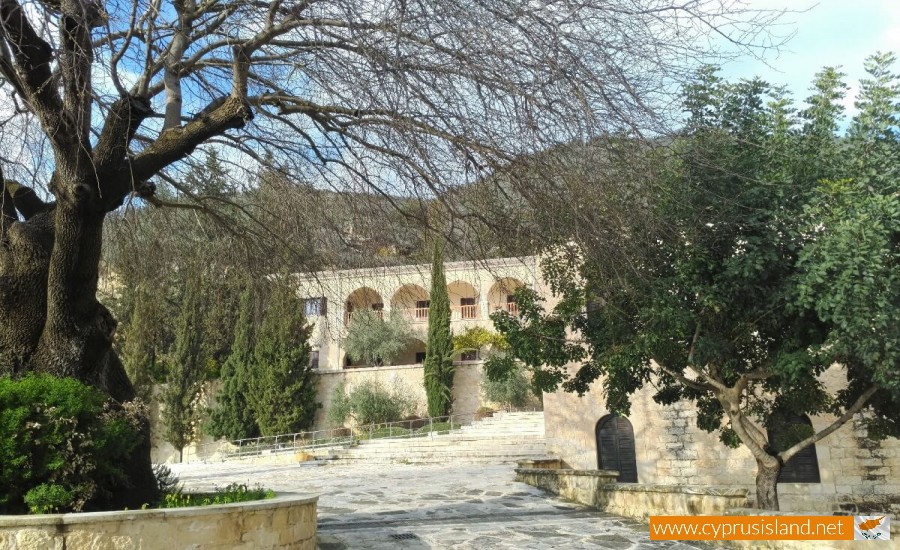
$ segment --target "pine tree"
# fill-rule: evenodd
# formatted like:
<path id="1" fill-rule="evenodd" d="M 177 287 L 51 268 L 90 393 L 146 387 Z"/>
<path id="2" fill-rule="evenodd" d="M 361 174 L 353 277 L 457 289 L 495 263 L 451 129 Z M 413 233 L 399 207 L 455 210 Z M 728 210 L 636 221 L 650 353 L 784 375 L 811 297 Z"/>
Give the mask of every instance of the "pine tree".
<path id="1" fill-rule="evenodd" d="M 250 378 L 253 367 L 253 331 L 254 295 L 252 287 L 249 283 L 241 294 L 238 318 L 235 327 L 231 352 L 223 364 L 221 374 L 222 387 L 218 395 L 216 408 L 212 411 L 208 432 L 215 437 L 225 437 L 231 440 L 258 436 L 259 432 L 254 415 L 247 400 L 250 389 Z"/>
<path id="2" fill-rule="evenodd" d="M 163 392 L 162 401 L 165 408 L 163 417 L 164 425 L 164 436 L 179 452 L 179 462 L 183 457 L 183 449 L 191 440 L 194 433 L 194 425 L 198 418 L 197 401 L 204 378 L 204 367 L 202 357 L 202 338 L 198 328 L 202 320 L 202 281 L 199 273 L 192 273 L 189 277 L 182 296 L 180 313 L 176 325 L 176 333 L 174 351 L 170 360 L 166 386 Z"/>
<path id="3" fill-rule="evenodd" d="M 156 359 L 157 340 L 156 321 L 153 309 L 153 300 L 144 286 L 140 285 L 135 291 L 134 304 L 130 321 L 125 334 L 122 358 L 126 371 L 135 389 L 136 396 L 148 403 L 152 397 L 153 375 Z"/>
<path id="4" fill-rule="evenodd" d="M 453 337 L 450 327 L 450 308 L 446 280 L 444 272 L 442 250 L 436 245 L 434 249 L 431 279 L 432 277 L 429 311 L 429 320 L 424 367 L 424 377 L 429 416 L 435 417 L 449 415 L 452 403 L 452 389 L 454 373 L 453 360 Z"/>
<path id="5" fill-rule="evenodd" d="M 312 371 L 309 364 L 310 353 L 309 336 L 312 328 L 306 324 L 301 305 L 288 285 L 278 284 L 270 296 L 263 321 L 258 332 L 254 350 L 254 366 L 251 378 L 249 400 L 262 436 L 297 432 L 312 426 L 316 409 L 320 406 L 315 400 L 316 392 Z"/>

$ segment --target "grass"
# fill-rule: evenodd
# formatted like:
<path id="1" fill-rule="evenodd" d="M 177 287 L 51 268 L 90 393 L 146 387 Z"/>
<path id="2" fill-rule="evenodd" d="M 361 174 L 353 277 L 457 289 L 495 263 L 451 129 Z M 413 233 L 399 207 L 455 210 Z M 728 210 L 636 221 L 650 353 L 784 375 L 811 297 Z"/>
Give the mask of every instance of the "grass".
<path id="1" fill-rule="evenodd" d="M 264 489 L 258 486 L 252 489 L 245 484 L 232 483 L 224 488 L 218 489 L 211 493 L 184 493 L 179 488 L 167 494 L 157 508 L 172 508 L 191 507 L 235 503 L 268 499 L 276 497 L 275 492 L 270 489 Z"/>

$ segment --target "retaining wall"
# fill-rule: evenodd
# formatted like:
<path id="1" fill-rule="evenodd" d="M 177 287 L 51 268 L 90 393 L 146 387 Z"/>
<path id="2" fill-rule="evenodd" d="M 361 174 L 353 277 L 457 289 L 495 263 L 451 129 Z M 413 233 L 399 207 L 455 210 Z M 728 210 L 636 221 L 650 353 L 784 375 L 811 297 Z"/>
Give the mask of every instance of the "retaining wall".
<path id="1" fill-rule="evenodd" d="M 287 494 L 261 501 L 187 508 L 18 516 L 0 516 L 0 550 L 135 550 L 151 548 L 190 549 L 196 550 L 211 549 L 262 550 L 289 549 L 316 550 L 317 496 Z"/>

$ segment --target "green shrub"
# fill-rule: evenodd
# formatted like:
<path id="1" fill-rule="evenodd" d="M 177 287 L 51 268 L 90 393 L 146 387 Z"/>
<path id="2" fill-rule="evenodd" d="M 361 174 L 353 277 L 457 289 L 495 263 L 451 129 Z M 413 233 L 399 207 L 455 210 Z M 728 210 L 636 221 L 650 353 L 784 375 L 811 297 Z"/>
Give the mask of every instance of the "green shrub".
<path id="1" fill-rule="evenodd" d="M 232 483 L 222 489 L 217 489 L 212 493 L 186 493 L 178 489 L 166 494 L 159 508 L 173 508 L 227 504 L 275 498 L 275 491 L 258 486 L 252 489 L 245 484 Z"/>
<path id="2" fill-rule="evenodd" d="M 336 425 L 343 425 L 349 418 L 359 425 L 383 423 L 400 421 L 414 410 L 415 404 L 414 400 L 409 396 L 410 390 L 400 382 L 395 382 L 391 389 L 386 388 L 380 381 L 369 379 L 357 384 L 348 391 L 343 383 L 335 388 L 331 405 L 328 414 L 329 420 Z"/>
<path id="3" fill-rule="evenodd" d="M 133 402 L 116 407 L 101 392 L 72 379 L 63 379 L 45 375 L 32 375 L 18 380 L 0 376 L 0 513 L 11 514 L 30 512 L 37 513 L 81 511 L 85 509 L 102 509 L 114 488 L 120 487 L 126 478 L 123 466 L 132 451 L 141 441 L 140 428 L 146 417 L 142 406 Z"/>
<path id="4" fill-rule="evenodd" d="M 482 394 L 486 400 L 506 407 L 519 408 L 527 404 L 532 393 L 531 385 L 524 371 L 520 366 L 507 371 L 499 378 L 493 378 L 487 375 L 483 377 L 481 384 Z"/>

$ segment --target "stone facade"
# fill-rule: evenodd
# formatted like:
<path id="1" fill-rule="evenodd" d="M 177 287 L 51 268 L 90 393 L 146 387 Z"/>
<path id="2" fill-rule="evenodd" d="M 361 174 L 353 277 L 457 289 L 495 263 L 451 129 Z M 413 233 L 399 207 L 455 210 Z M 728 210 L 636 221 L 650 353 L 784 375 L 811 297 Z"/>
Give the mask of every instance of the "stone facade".
<path id="1" fill-rule="evenodd" d="M 747 448 L 729 449 L 719 441 L 717 435 L 705 432 L 696 426 L 696 412 L 689 403 L 681 402 L 668 406 L 659 405 L 652 400 L 653 388 L 645 388 L 634 394 L 629 419 L 633 427 L 639 484 L 723 486 L 745 488 L 753 496 L 756 464 Z M 779 483 L 779 497 L 782 510 L 791 511 L 824 512 L 836 511 L 900 513 L 900 440 L 890 439 L 880 442 L 869 441 L 858 420 L 849 423 L 816 445 L 821 483 Z M 599 420 L 608 414 L 598 381 L 584 397 L 558 391 L 544 396 L 545 424 L 548 453 L 563 460 L 576 469 L 598 469 L 598 458 L 595 429 Z M 840 388 L 841 369 L 834 366 L 824 374 L 828 386 Z M 830 415 L 811 418 L 814 429 L 822 429 L 834 420 Z"/>
<path id="2" fill-rule="evenodd" d="M 254 502 L 187 508 L 31 516 L 0 516 L 0 550 L 136 550 L 149 548 L 236 549 L 256 550 L 281 549 L 316 550 L 317 497 L 284 495 L 270 500 Z"/>
<path id="3" fill-rule="evenodd" d="M 347 362 L 343 343 L 352 313 L 370 308 L 385 317 L 393 315 L 403 316 L 420 335 L 393 364 L 398 365 L 414 364 L 423 351 L 427 328 L 427 306 L 431 284 L 430 264 L 378 268 L 330 271 L 302 274 L 298 278 L 298 295 L 306 304 L 307 319 L 315 326 L 309 342 L 318 356 L 318 369 L 322 371 L 342 370 Z M 539 287 L 538 257 L 504 258 L 472 262 L 449 262 L 444 265 L 451 308 L 451 328 L 455 333 L 476 326 L 493 329 L 489 316 L 495 310 L 514 307 L 508 296 L 521 286 Z"/>

